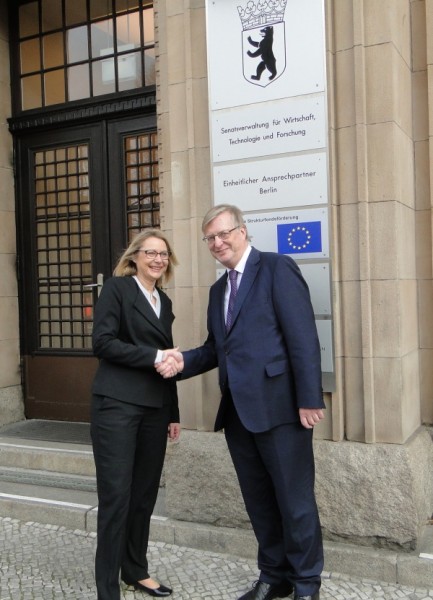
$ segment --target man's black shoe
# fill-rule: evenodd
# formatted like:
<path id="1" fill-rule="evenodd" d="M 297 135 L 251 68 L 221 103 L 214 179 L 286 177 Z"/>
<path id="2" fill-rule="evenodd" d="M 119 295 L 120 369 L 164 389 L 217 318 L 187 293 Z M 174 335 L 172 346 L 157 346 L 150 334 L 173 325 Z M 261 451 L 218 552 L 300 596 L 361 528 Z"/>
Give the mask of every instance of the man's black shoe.
<path id="1" fill-rule="evenodd" d="M 318 590 L 315 594 L 311 595 L 303 596 L 295 595 L 294 600 L 320 600 L 320 594 Z"/>
<path id="2" fill-rule="evenodd" d="M 261 581 L 257 581 L 254 585 L 252 589 L 237 600 L 272 600 L 276 598 L 286 598 L 292 593 L 293 587 L 290 583 L 285 581 L 278 584 L 271 584 Z"/>

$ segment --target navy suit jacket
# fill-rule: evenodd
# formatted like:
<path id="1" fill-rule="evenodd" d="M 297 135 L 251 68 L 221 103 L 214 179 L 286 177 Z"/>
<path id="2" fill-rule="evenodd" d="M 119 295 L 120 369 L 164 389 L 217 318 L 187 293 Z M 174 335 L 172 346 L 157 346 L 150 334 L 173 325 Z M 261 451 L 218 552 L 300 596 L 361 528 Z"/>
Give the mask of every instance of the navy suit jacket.
<path id="1" fill-rule="evenodd" d="M 163 379 L 155 370 L 154 363 L 158 349 L 173 348 L 172 325 L 174 318 L 171 301 L 165 293 L 158 289 L 161 301 L 161 313 L 159 319 L 132 276 L 112 277 L 105 282 L 95 308 L 93 331 L 93 353 L 101 360 L 94 379 L 92 391 L 96 394 L 135 404 L 152 407 L 160 407 L 164 404 L 171 404 L 171 422 L 179 422 L 179 415 L 176 382 L 172 379 Z"/>
<path id="2" fill-rule="evenodd" d="M 308 287 L 296 263 L 288 256 L 251 249 L 236 297 L 231 330 L 227 334 L 224 319 L 224 297 L 227 278 L 226 273 L 211 287 L 207 317 L 208 337 L 203 346 L 184 352 L 185 367 L 182 373 L 182 380 L 219 366 L 219 382 L 222 393 L 222 400 L 215 423 L 215 431 L 224 427 L 224 394 L 228 385 L 235 406 L 243 425 L 251 432 L 263 432 L 281 424 L 299 421 L 299 408 L 323 408 L 320 349 Z"/>

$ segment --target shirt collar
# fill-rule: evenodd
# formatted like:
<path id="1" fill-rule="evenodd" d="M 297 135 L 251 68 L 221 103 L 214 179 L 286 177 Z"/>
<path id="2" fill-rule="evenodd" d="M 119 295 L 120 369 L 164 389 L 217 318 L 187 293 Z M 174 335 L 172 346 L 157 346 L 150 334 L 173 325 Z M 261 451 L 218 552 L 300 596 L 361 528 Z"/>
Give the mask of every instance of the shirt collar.
<path id="1" fill-rule="evenodd" d="M 234 268 L 237 272 L 243 274 L 245 267 L 246 263 L 252 248 L 251 245 L 248 245 L 242 256 L 241 260 L 238 263 Z M 227 269 L 227 274 L 230 270 L 232 269 Z"/>

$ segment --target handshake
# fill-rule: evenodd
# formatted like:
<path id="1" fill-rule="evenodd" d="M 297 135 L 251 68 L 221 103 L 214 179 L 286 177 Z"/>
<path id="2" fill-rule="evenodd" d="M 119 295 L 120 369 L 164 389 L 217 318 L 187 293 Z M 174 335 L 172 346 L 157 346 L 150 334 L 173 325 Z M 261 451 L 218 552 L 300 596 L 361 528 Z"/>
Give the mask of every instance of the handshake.
<path id="1" fill-rule="evenodd" d="M 162 354 L 162 358 L 161 362 L 156 363 L 155 367 L 158 373 L 165 379 L 170 378 L 175 376 L 182 371 L 184 367 L 184 363 L 182 354 L 177 347 L 172 349 L 164 350 Z"/>

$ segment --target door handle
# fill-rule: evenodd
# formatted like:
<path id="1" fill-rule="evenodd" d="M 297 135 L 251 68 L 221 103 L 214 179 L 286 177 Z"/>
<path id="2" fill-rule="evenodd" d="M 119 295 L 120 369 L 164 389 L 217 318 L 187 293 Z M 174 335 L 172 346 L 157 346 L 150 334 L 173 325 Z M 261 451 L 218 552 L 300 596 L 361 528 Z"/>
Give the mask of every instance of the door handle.
<path id="1" fill-rule="evenodd" d="M 86 288 L 97 288 L 97 292 L 98 296 L 99 296 L 103 286 L 104 276 L 102 273 L 98 273 L 97 276 L 97 281 L 93 283 L 83 285 L 83 289 Z"/>

